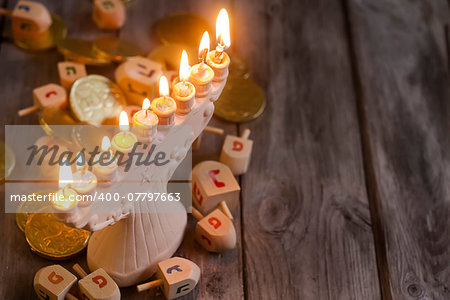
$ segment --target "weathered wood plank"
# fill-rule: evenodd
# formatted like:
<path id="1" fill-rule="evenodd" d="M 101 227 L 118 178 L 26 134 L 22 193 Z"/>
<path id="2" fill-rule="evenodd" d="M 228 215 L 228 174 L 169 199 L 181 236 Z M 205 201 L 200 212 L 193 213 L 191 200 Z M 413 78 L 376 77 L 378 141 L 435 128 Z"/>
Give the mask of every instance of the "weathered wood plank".
<path id="1" fill-rule="evenodd" d="M 339 1 L 246 1 L 234 3 L 232 14 L 235 20 L 235 39 L 247 41 L 236 46 L 238 50 L 249 58 L 255 79 L 265 88 L 269 106 L 261 118 L 240 128 L 247 127 L 252 130 L 251 138 L 255 141 L 253 158 L 248 173 L 242 176 L 242 216 L 246 294 L 248 299 L 380 299 L 370 215 L 365 187 L 356 109 L 342 8 Z"/>
<path id="2" fill-rule="evenodd" d="M 449 186 L 450 172 L 449 144 L 448 132 L 450 128 L 449 79 L 448 60 L 444 28 L 449 19 L 448 4 L 444 1 L 357 1 L 349 0 L 348 4 L 352 36 L 359 80 L 359 104 L 362 115 L 361 124 L 365 145 L 366 168 L 371 201 L 376 209 L 375 231 L 385 235 L 378 238 L 387 242 L 383 245 L 378 245 L 378 258 L 384 299 L 449 299 L 450 266 L 449 262 L 450 224 Z"/>

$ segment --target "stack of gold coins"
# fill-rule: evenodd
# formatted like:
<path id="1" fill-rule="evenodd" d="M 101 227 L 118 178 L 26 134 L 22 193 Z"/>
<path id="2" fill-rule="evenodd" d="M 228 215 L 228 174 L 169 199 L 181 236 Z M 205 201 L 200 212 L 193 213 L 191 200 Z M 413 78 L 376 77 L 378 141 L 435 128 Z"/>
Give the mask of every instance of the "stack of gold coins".
<path id="1" fill-rule="evenodd" d="M 51 259 L 63 259 L 72 257 L 82 251 L 87 246 L 91 233 L 85 230 L 73 228 L 57 221 L 51 212 L 39 212 L 31 215 L 27 221 L 25 227 L 25 231 L 26 239 L 32 250 L 44 257 Z"/>

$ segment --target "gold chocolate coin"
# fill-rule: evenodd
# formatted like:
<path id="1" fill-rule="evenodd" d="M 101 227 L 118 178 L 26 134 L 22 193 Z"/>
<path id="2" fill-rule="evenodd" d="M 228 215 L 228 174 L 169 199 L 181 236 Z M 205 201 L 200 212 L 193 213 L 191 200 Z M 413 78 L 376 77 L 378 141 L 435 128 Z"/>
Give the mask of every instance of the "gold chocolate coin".
<path id="1" fill-rule="evenodd" d="M 133 43 L 120 39 L 116 37 L 101 37 L 93 40 L 93 46 L 96 51 L 103 57 L 107 60 L 111 60 L 115 62 L 121 62 L 129 58 L 138 56 L 142 55 L 142 51 L 140 47 Z"/>
<path id="2" fill-rule="evenodd" d="M 0 182 L 3 182 L 11 173 L 15 166 L 16 162 L 14 151 L 2 140 L 1 142 L 0 140 Z"/>
<path id="3" fill-rule="evenodd" d="M 46 201 L 24 201 L 19 204 L 19 205 L 16 212 L 16 223 L 20 230 L 24 232 L 25 232 L 25 229 L 26 223 L 31 216 L 35 213 L 39 211 L 43 212 L 45 208 L 48 208 L 48 212 L 52 211 L 51 210 L 50 202 Z M 37 194 L 41 194 L 50 193 L 48 192 L 43 192 L 39 193 L 35 193 Z"/>
<path id="4" fill-rule="evenodd" d="M 72 111 L 77 118 L 82 121 L 94 124 L 100 124 L 109 119 L 113 118 L 115 119 L 120 112 L 122 108 L 126 103 L 125 96 L 119 87 L 113 82 L 104 76 L 98 75 L 88 75 L 75 81 L 71 89 L 70 96 L 70 104 Z"/>
<path id="5" fill-rule="evenodd" d="M 234 53 L 227 53 L 230 57 L 229 74 L 230 77 L 239 77 L 248 78 L 250 74 L 250 68 L 248 63 L 243 57 L 238 54 Z"/>
<path id="6" fill-rule="evenodd" d="M 51 107 L 47 107 L 42 109 L 39 114 L 39 122 L 43 129 L 47 135 L 53 135 L 58 137 L 68 142 L 72 141 L 71 140 L 71 136 L 72 126 L 59 126 L 62 125 L 76 125 L 80 123 L 73 117 L 68 109 L 63 109 Z"/>
<path id="7" fill-rule="evenodd" d="M 201 38 L 204 32 L 207 31 L 211 33 L 213 32 L 208 22 L 200 16 L 188 13 L 176 13 L 168 16 L 158 21 L 155 25 L 155 30 L 158 37 L 163 44 L 176 43 L 198 47 Z"/>
<path id="8" fill-rule="evenodd" d="M 214 102 L 215 108 L 214 114 L 219 117 L 228 121 L 240 123 L 243 122 L 247 122 L 260 116 L 264 110 L 266 103 L 264 92 L 253 80 L 240 77 L 229 77 L 225 87 L 224 87 L 223 91 L 218 100 Z"/>
<path id="9" fill-rule="evenodd" d="M 20 33 L 16 32 L 12 33 L 14 43 L 19 47 L 26 50 L 36 51 L 40 51 L 47 50 L 53 48 L 62 40 L 66 37 L 67 31 L 67 27 L 63 19 L 59 16 L 55 14 L 51 14 L 52 23 L 49 29 L 41 34 L 29 36 L 25 36 Z"/>
<path id="10" fill-rule="evenodd" d="M 178 72 L 179 68 L 182 51 L 183 49 L 187 51 L 189 63 L 191 66 L 198 63 L 197 53 L 197 49 L 193 47 L 189 47 L 179 44 L 168 44 L 156 48 L 149 53 L 148 58 L 154 61 L 158 62 L 163 65 L 163 70 L 174 70 Z"/>
<path id="11" fill-rule="evenodd" d="M 52 259 L 62 259 L 71 257 L 83 250 L 87 246 L 91 233 L 85 230 L 73 228 L 57 221 L 53 214 L 49 212 L 39 212 L 31 215 L 26 224 L 25 229 L 26 240 L 31 247 L 33 251 L 42 256 Z"/>
<path id="12" fill-rule="evenodd" d="M 58 51 L 64 56 L 66 60 L 82 63 L 87 65 L 102 66 L 110 64 L 111 60 L 104 57 L 98 53 L 94 47 L 92 42 L 84 40 L 72 38 L 66 38 L 58 43 Z"/>

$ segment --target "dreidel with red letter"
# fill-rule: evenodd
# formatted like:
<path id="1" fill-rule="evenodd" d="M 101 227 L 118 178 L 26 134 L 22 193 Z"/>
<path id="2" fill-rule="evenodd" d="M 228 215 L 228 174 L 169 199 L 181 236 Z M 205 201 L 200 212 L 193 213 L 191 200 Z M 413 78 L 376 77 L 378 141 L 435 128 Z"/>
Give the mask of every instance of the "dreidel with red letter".
<path id="1" fill-rule="evenodd" d="M 33 285 L 36 293 L 39 299 L 50 300 L 60 300 L 64 299 L 69 296 L 69 291 L 77 280 L 77 277 L 60 265 L 52 265 L 43 268 L 38 271 L 35 275 Z"/>
<path id="2" fill-rule="evenodd" d="M 240 137 L 229 135 L 226 136 L 222 149 L 220 157 L 220 162 L 224 163 L 229 167 L 234 175 L 240 175 L 246 173 L 247 171 L 250 160 L 253 142 L 247 138 L 250 134 L 250 129 L 245 129 Z"/>
<path id="3" fill-rule="evenodd" d="M 84 64 L 66 61 L 67 62 L 59 62 L 57 66 L 61 85 L 66 89 L 70 89 L 73 83 L 78 79 L 87 75 L 86 69 Z"/>
<path id="4" fill-rule="evenodd" d="M 164 295 L 168 299 L 174 299 L 187 294 L 193 290 L 198 282 L 200 277 L 200 268 L 192 261 L 179 257 L 174 257 L 158 263 L 157 272 L 157 278 L 159 279 L 150 282 L 138 285 L 136 289 L 140 292 L 157 287 L 161 287 Z"/>
<path id="5" fill-rule="evenodd" d="M 101 29 L 109 30 L 113 30 L 121 28 L 124 24 L 126 20 L 126 13 L 124 3 L 120 0 L 94 0 L 93 5 L 93 19 L 97 26 Z"/>
<path id="6" fill-rule="evenodd" d="M 240 187 L 228 166 L 216 161 L 204 161 L 195 166 L 192 171 L 192 184 L 193 202 L 196 208 L 203 214 L 207 214 L 209 213 L 220 205 L 226 214 L 232 219 L 231 215 L 228 211 L 228 207 L 232 209 L 237 205 L 239 199 Z"/>
<path id="7" fill-rule="evenodd" d="M 25 108 L 18 111 L 18 115 L 21 116 L 27 115 L 35 111 L 40 108 L 49 107 L 64 108 L 67 104 L 67 93 L 65 89 L 61 86 L 56 84 L 51 83 L 37 88 L 33 89 L 33 99 L 34 105 L 30 107 Z"/>
<path id="8" fill-rule="evenodd" d="M 195 237 L 198 243 L 200 243 L 207 251 L 219 253 L 234 249 L 236 245 L 236 231 L 232 222 L 220 209 L 216 209 L 206 216 L 204 217 L 199 211 L 192 207 L 192 214 L 198 221 L 195 232 Z"/>
<path id="9" fill-rule="evenodd" d="M 113 280 L 104 270 L 100 268 L 89 274 L 87 274 L 77 263 L 72 267 L 81 278 L 78 283 L 80 291 L 80 295 L 82 300 L 117 300 L 121 298 L 120 291 L 117 285 Z"/>
<path id="10" fill-rule="evenodd" d="M 29 36 L 38 35 L 48 30 L 52 23 L 51 15 L 48 11 L 45 6 L 40 3 L 32 1 L 19 1 L 16 5 L 13 11 L 6 10 L 0 8 L 0 15 L 10 15 L 12 18 L 12 30 L 15 37 L 22 36 Z"/>

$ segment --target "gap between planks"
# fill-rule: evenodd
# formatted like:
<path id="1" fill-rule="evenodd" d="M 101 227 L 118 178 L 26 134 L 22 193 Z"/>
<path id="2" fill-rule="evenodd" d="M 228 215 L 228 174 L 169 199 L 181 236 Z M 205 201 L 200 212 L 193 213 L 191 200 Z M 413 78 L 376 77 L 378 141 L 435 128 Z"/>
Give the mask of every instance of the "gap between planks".
<path id="1" fill-rule="evenodd" d="M 376 257 L 378 275 L 382 299 L 389 300 L 393 299 L 392 293 L 390 287 L 390 275 L 388 266 L 385 229 L 381 211 L 380 201 L 376 176 L 374 167 L 372 149 L 370 141 L 370 131 L 364 106 L 365 98 L 360 75 L 358 61 L 355 50 L 355 46 L 352 29 L 352 24 L 350 16 L 349 0 L 341 0 L 342 4 L 345 26 L 348 44 L 348 52 L 355 95 L 360 138 L 361 142 L 361 151 L 363 159 L 363 164 L 366 187 L 367 196 L 369 204 Z"/>

